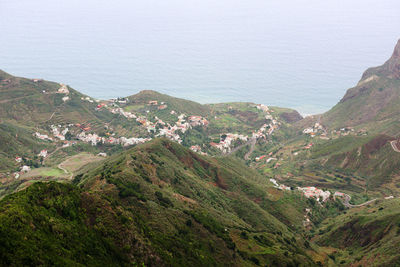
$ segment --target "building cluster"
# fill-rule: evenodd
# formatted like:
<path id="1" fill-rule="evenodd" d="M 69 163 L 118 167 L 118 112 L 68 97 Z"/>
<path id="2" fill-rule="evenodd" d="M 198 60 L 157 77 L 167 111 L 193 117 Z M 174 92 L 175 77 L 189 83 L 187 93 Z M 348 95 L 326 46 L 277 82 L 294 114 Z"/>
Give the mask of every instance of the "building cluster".
<path id="1" fill-rule="evenodd" d="M 81 132 L 77 137 L 80 141 L 91 144 L 91 145 L 95 146 L 98 144 L 109 144 L 116 145 L 129 146 L 143 143 L 147 142 L 151 140 L 151 138 L 137 138 L 133 137 L 131 138 L 121 137 L 117 138 L 112 136 L 108 137 L 101 137 L 96 134 L 97 133 L 92 133 L 86 134 L 85 132 Z"/>
<path id="2" fill-rule="evenodd" d="M 262 138 L 266 138 L 268 136 L 272 135 L 275 129 L 278 129 L 280 124 L 270 113 L 274 112 L 266 106 L 261 104 L 262 105 L 257 105 L 257 108 L 269 114 L 264 117 L 267 121 L 261 128 L 256 131 L 252 132 L 252 138 L 258 139 Z M 224 153 L 229 153 L 231 150 L 231 146 L 235 140 L 239 139 L 243 141 L 248 141 L 250 137 L 243 135 L 228 133 L 227 132 L 225 140 L 222 137 L 219 143 L 213 143 L 215 142 L 210 143 L 211 146 L 219 149 Z"/>
<path id="3" fill-rule="evenodd" d="M 281 123 L 276 120 L 271 114 L 272 110 L 270 110 L 267 106 L 261 105 L 256 106 L 261 108 L 258 109 L 264 110 L 263 111 L 268 113 L 265 117 L 265 118 L 267 121 L 258 131 L 253 133 L 253 137 L 260 138 L 266 138 L 266 136 L 271 136 L 274 131 L 274 130 L 278 129 L 281 124 Z"/>
<path id="4" fill-rule="evenodd" d="M 150 100 L 149 102 L 148 100 L 148 105 L 151 106 L 158 106 L 157 109 L 159 110 L 163 110 L 167 108 L 168 106 L 166 102 L 160 102 L 160 105 L 157 100 Z"/>
<path id="5" fill-rule="evenodd" d="M 68 95 L 69 93 L 69 89 L 68 91 L 67 85 L 60 83 L 60 87 L 57 92 L 58 93 Z"/>
<path id="6" fill-rule="evenodd" d="M 83 101 L 86 101 L 90 103 L 94 103 L 96 101 L 89 97 L 81 97 L 82 102 Z"/>
<path id="7" fill-rule="evenodd" d="M 324 127 L 319 123 L 317 122 L 311 127 L 305 128 L 303 131 L 303 133 L 312 137 L 315 137 L 318 133 L 322 136 L 320 137 L 327 137 L 326 135 L 326 131 Z"/>
<path id="8" fill-rule="evenodd" d="M 69 131 L 69 129 L 67 127 L 63 129 L 65 130 L 60 131 L 62 127 L 61 125 L 58 125 L 58 127 L 54 125 L 50 125 L 51 131 L 54 137 L 57 138 L 62 141 L 65 141 L 65 136 Z"/>
<path id="9" fill-rule="evenodd" d="M 307 198 L 314 198 L 319 202 L 325 202 L 329 199 L 331 195 L 331 191 L 324 191 L 315 187 L 297 187 L 297 191 L 298 190 Z M 283 184 L 279 184 L 275 179 L 270 179 L 270 182 L 273 183 L 275 188 L 282 190 L 292 190 L 291 187 L 287 186 Z M 341 196 L 339 197 L 344 197 L 345 193 L 335 192 L 334 197 Z"/>
<path id="10" fill-rule="evenodd" d="M 290 191 L 291 189 L 291 188 L 283 184 L 278 184 L 276 180 L 271 178 L 270 181 L 271 182 L 273 183 L 275 188 L 282 190 L 285 190 Z"/>
<path id="11" fill-rule="evenodd" d="M 61 94 L 65 94 L 65 96 L 61 98 L 63 102 L 66 102 L 71 99 L 70 98 L 68 95 L 69 95 L 69 91 L 67 87 L 67 85 L 60 83 L 60 87 L 57 91 L 57 93 Z M 43 91 L 44 93 L 46 92 L 44 91 Z"/>
<path id="12" fill-rule="evenodd" d="M 42 134 L 38 132 L 36 132 L 35 131 L 34 136 L 38 138 L 38 139 L 45 140 L 53 141 L 53 139 L 47 135 L 46 134 Z"/>
<path id="13" fill-rule="evenodd" d="M 137 116 L 134 114 L 130 112 L 125 111 L 121 108 L 117 107 L 119 108 L 112 108 L 111 107 L 110 112 L 114 114 L 118 114 L 123 116 L 127 118 L 128 119 L 137 119 Z M 99 108 L 100 108 L 105 104 L 101 104 L 96 107 Z"/>
<path id="14" fill-rule="evenodd" d="M 268 106 L 262 104 L 258 104 L 257 106 L 256 104 L 257 109 L 258 109 L 264 112 L 269 112 L 270 110 Z"/>
<path id="15" fill-rule="evenodd" d="M 266 136 L 271 135 L 272 135 L 273 131 L 278 127 L 277 124 L 273 124 L 272 123 L 268 124 L 264 124 L 258 131 L 253 132 L 252 136 L 255 138 L 266 138 Z M 277 123 L 276 120 L 275 122 Z"/>
<path id="16" fill-rule="evenodd" d="M 261 161 L 267 157 L 267 155 L 263 155 L 261 156 L 255 158 L 255 159 L 257 162 Z"/>
<path id="17" fill-rule="evenodd" d="M 68 127 L 66 127 L 62 130 L 61 131 L 62 126 L 61 125 L 55 126 L 56 125 L 51 125 L 50 128 L 54 138 L 57 138 L 62 141 L 65 141 L 65 136 L 69 131 Z M 44 140 L 54 141 L 54 139 L 45 134 L 42 134 L 38 132 L 35 132 L 33 135 L 39 139 Z M 68 125 L 71 126 L 72 126 L 72 124 Z"/>
<path id="18" fill-rule="evenodd" d="M 183 142 L 182 141 L 181 136 L 180 138 L 179 132 L 184 133 L 193 127 L 198 126 L 206 126 L 208 125 L 208 121 L 204 118 L 200 116 L 190 116 L 188 117 L 184 114 L 180 114 L 178 117 L 178 121 L 172 127 L 170 124 L 160 123 L 160 121 L 157 122 L 163 127 L 159 129 L 159 132 L 157 136 L 164 136 L 179 143 Z"/>
<path id="19" fill-rule="evenodd" d="M 249 137 L 244 135 L 238 134 L 229 133 L 221 135 L 220 142 L 218 143 L 211 142 L 210 145 L 220 150 L 224 153 L 228 153 L 231 152 L 231 147 L 234 141 L 239 140 L 246 142 L 248 141 Z M 225 138 L 221 138 L 224 136 L 225 136 Z"/>
<path id="20" fill-rule="evenodd" d="M 190 147 L 191 150 L 195 152 L 200 152 L 201 151 L 201 147 L 198 145 L 194 145 Z"/>
<path id="21" fill-rule="evenodd" d="M 303 148 L 307 149 L 311 149 L 313 145 L 313 143 L 310 143 L 308 144 Z"/>
<path id="22" fill-rule="evenodd" d="M 357 131 L 354 128 L 350 127 L 344 127 L 337 130 L 334 130 L 332 131 L 332 135 L 337 136 L 345 136 L 349 135 L 364 136 L 368 135 L 368 133 L 366 129 L 361 129 Z"/>
<path id="23" fill-rule="evenodd" d="M 48 154 L 48 152 L 45 148 L 43 151 L 42 149 L 38 155 L 40 157 L 46 158 Z"/>
<path id="24" fill-rule="evenodd" d="M 151 138 L 134 138 L 136 137 L 129 138 L 121 137 L 117 140 L 119 140 L 119 144 L 123 146 L 128 146 L 140 144 L 147 142 L 151 140 Z"/>
<path id="25" fill-rule="evenodd" d="M 330 195 L 331 197 L 331 192 L 329 191 L 324 191 L 315 187 L 297 187 L 298 190 L 302 192 L 303 192 L 304 196 L 308 198 L 316 198 L 319 203 L 321 201 L 324 202 L 329 199 Z"/>
<path id="26" fill-rule="evenodd" d="M 192 116 L 188 117 L 188 119 L 189 124 L 193 127 L 200 126 L 208 126 L 209 122 L 204 118 L 200 116 Z"/>
<path id="27" fill-rule="evenodd" d="M 20 176 L 21 175 L 23 174 L 31 171 L 31 168 L 29 166 L 25 165 L 21 166 L 21 167 L 19 172 L 14 172 L 13 175 L 15 179 L 18 179 Z"/>
<path id="28" fill-rule="evenodd" d="M 191 150 L 202 155 L 208 155 L 207 153 L 202 151 L 200 146 L 198 145 L 194 145 L 190 147 Z"/>

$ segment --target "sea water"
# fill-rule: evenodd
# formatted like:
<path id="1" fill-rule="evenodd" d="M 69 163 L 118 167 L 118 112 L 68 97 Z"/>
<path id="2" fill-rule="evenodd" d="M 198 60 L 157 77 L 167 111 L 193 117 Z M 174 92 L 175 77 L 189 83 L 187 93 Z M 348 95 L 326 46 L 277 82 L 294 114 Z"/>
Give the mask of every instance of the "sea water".
<path id="1" fill-rule="evenodd" d="M 142 90 L 149 89 L 203 103 L 246 101 L 294 108 L 305 114 L 319 113 L 327 110 L 340 100 L 347 89 L 355 85 L 366 68 L 382 64 L 389 57 L 400 34 L 400 1 L 396 0 L 240 0 L 84 0 L 1 0 L 0 5 L 0 68 L 14 75 L 51 80 L 65 83 L 82 92 L 96 98 L 107 98 L 132 95 Z"/>

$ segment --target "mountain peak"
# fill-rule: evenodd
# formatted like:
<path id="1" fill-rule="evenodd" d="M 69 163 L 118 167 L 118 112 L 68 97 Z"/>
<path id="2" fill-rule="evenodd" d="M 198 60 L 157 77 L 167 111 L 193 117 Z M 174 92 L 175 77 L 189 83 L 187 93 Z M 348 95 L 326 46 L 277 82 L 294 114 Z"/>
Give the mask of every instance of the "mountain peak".
<path id="1" fill-rule="evenodd" d="M 391 58 L 382 66 L 384 71 L 385 72 L 390 76 L 396 79 L 400 79 L 400 40 L 398 40 L 397 45 L 396 45 L 393 53 Z"/>
<path id="2" fill-rule="evenodd" d="M 367 79 L 373 75 L 381 76 L 385 76 L 389 78 L 400 79 L 400 39 L 399 39 L 395 47 L 392 55 L 389 60 L 388 60 L 381 66 L 368 69 L 363 75 L 361 80 Z"/>
<path id="3" fill-rule="evenodd" d="M 392 56 L 391 59 L 400 59 L 400 39 L 399 39 L 395 48 Z"/>

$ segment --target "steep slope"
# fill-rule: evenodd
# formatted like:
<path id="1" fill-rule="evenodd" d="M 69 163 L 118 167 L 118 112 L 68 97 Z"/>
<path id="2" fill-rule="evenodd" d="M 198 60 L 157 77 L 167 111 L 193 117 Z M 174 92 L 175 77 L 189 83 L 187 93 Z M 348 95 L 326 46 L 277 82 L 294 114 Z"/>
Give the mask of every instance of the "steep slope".
<path id="1" fill-rule="evenodd" d="M 80 184 L 85 190 L 95 191 L 120 202 L 122 207 L 143 219 L 150 232 L 146 235 L 164 260 L 170 264 L 179 265 L 200 261 L 207 265 L 212 264 L 223 265 L 236 262 L 258 262 L 263 265 L 272 263 L 284 265 L 294 261 L 309 261 L 302 250 L 303 243 L 296 241 L 296 235 L 269 212 L 278 214 L 277 210 L 281 203 L 274 204 L 273 196 L 268 193 L 272 186 L 255 172 L 232 159 L 213 159 L 201 156 L 173 142 L 162 138 L 129 151 L 111 160 L 102 167 L 82 176 Z M 289 212 L 300 214 L 304 209 L 299 196 L 300 205 Z M 285 250 L 290 251 L 291 259 L 285 260 L 283 254 Z M 279 215 L 291 224 L 291 219 L 284 212 Z M 175 255 L 183 255 L 172 257 L 163 253 L 167 248 Z M 298 221 L 292 224 L 300 225 L 302 221 Z M 218 248 L 215 252 L 209 246 Z M 187 247 L 192 252 L 188 254 Z M 191 243 L 198 243 L 194 247 Z M 141 205 L 132 205 L 139 202 Z"/>
<path id="2" fill-rule="evenodd" d="M 85 122 L 100 123 L 101 114 L 94 112 L 95 103 L 91 103 L 88 101 L 82 101 L 81 97 L 87 97 L 80 93 L 65 85 L 65 90 L 69 91 L 68 93 L 58 92 L 62 85 L 52 82 L 41 80 L 21 78 L 12 76 L 0 70 L 0 120 L 9 121 L 30 126 L 39 126 L 45 123 L 83 123 Z M 68 97 L 68 100 L 63 100 L 64 97 Z M 111 116 L 107 119 L 111 120 Z"/>
<path id="3" fill-rule="evenodd" d="M 349 151 L 332 155 L 325 164 L 342 168 L 359 175 L 366 177 L 368 182 L 367 185 L 370 189 L 377 189 L 381 186 L 393 183 L 392 186 L 397 183 L 398 179 L 400 176 L 400 155 L 394 151 L 390 143 L 394 138 L 384 135 L 378 135 L 362 145 Z M 399 190 L 395 187 L 390 189 L 397 192 Z"/>
<path id="4" fill-rule="evenodd" d="M 395 48 L 392 56 L 386 63 L 381 66 L 369 69 L 363 74 L 362 78 L 356 87 L 349 89 L 340 102 L 329 111 L 322 115 L 321 121 L 325 125 L 333 129 L 348 126 L 363 126 L 375 132 L 387 133 L 392 135 L 398 134 L 396 130 L 400 126 L 399 122 L 400 116 L 400 39 Z"/>
<path id="5" fill-rule="evenodd" d="M 32 136 L 31 132 L 24 128 L 16 126 L 12 124 L 8 123 L 0 123 L 0 170 L 8 170 L 16 168 L 15 159 L 17 156 L 27 160 L 32 160 L 39 153 L 41 149 L 49 149 L 55 146 L 47 142 L 40 141 Z"/>
<path id="6" fill-rule="evenodd" d="M 322 223 L 320 229 L 316 232 L 315 241 L 322 246 L 326 246 L 331 251 L 330 256 L 335 262 L 335 265 L 352 266 L 398 266 L 400 263 L 399 249 L 400 241 L 400 203 L 399 199 L 389 199 L 351 210 L 346 214 L 341 215 L 334 219 L 329 219 Z"/>
<path id="7" fill-rule="evenodd" d="M 158 139 L 114 156 L 100 166 L 92 165 L 91 170 L 75 177 L 75 182 L 80 188 L 57 184 L 37 184 L 24 191 L 9 196 L 2 200 L 2 231 L 8 231 L 13 234 L 2 236 L 4 242 L 10 242 L 6 250 L 1 252 L 3 262 L 19 265 L 12 257 L 33 259 L 37 262 L 48 263 L 67 262 L 79 264 L 95 263 L 105 257 L 119 265 L 143 263 L 148 266 L 252 266 L 257 265 L 266 266 L 310 266 L 314 264 L 309 255 L 317 254 L 297 232 L 302 226 L 303 211 L 311 204 L 296 194 L 283 195 L 255 172 L 235 160 L 227 158 L 221 159 L 204 157 L 194 153 L 180 145 L 164 139 Z M 22 243 L 24 238 L 38 242 L 38 246 L 33 246 L 34 256 L 20 257 L 30 249 Z M 69 235 L 69 243 L 63 239 L 53 242 L 56 236 Z M 76 251 L 73 246 L 79 240 L 81 231 L 86 231 Z M 24 222 L 23 230 L 18 233 L 19 224 L 11 224 L 16 220 Z M 52 243 L 49 254 L 44 254 L 48 242 Z M 63 250 L 66 256 L 52 254 L 59 249 Z M 86 241 L 94 243 L 88 249 Z M 83 257 L 80 251 L 86 251 L 87 257 Z M 316 205 L 315 210 L 316 216 L 320 208 Z M 80 226 L 74 226 L 78 221 Z M 107 246 L 112 249 L 104 250 Z"/>
<path id="8" fill-rule="evenodd" d="M 314 184 L 322 184 L 350 192 L 373 191 L 384 193 L 399 192 L 397 184 L 400 176 L 399 170 L 400 162 L 400 155 L 392 145 L 392 141 L 398 139 L 400 126 L 400 40 L 399 40 L 390 59 L 381 66 L 368 69 L 363 75 L 356 87 L 349 89 L 340 102 L 325 114 L 307 117 L 295 125 L 303 131 L 303 142 L 311 144 L 307 152 L 296 158 L 294 166 L 298 168 L 306 168 L 301 172 L 301 176 L 309 176 Z M 321 174 L 314 177 L 306 174 L 313 171 Z M 299 145 L 296 149 L 300 149 Z"/>
<path id="9" fill-rule="evenodd" d="M 90 210 L 85 210 L 85 203 L 89 202 L 94 208 L 101 203 L 95 197 L 85 196 L 76 188 L 70 185 L 54 183 L 43 184 L 37 183 L 22 192 L 8 196 L 0 201 L 0 266 L 36 266 L 40 265 L 49 266 L 85 266 L 116 265 L 128 264 L 128 259 L 124 258 L 121 252 L 104 233 L 104 229 L 95 228 L 87 214 Z"/>

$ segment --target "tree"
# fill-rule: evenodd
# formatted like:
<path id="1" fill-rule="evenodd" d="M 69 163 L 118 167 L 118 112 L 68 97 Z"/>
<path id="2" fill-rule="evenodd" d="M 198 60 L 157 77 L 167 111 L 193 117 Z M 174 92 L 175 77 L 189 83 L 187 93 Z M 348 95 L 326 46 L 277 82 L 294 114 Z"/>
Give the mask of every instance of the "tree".
<path id="1" fill-rule="evenodd" d="M 65 139 L 67 140 L 71 140 L 72 138 L 72 134 L 68 131 L 65 135 Z"/>

